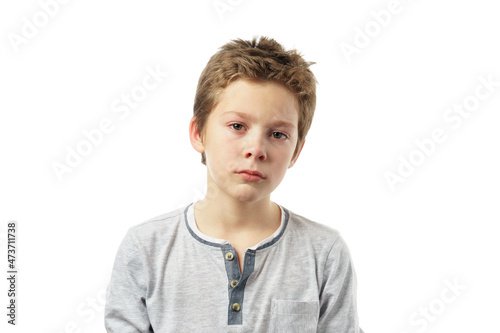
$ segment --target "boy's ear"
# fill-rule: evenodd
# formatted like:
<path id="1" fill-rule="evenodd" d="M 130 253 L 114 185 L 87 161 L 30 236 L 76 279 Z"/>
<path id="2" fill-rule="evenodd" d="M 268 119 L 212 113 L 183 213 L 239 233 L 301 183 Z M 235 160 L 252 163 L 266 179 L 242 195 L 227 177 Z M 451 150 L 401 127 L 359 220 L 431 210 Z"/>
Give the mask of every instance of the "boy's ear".
<path id="1" fill-rule="evenodd" d="M 202 153 L 205 151 L 202 137 L 198 130 L 197 123 L 197 117 L 193 116 L 190 122 L 189 128 L 190 140 L 193 147 L 197 152 Z"/>
<path id="2" fill-rule="evenodd" d="M 288 168 L 291 168 L 296 162 L 302 150 L 305 143 L 305 138 L 297 154 L 294 159 L 290 162 L 290 164 Z"/>

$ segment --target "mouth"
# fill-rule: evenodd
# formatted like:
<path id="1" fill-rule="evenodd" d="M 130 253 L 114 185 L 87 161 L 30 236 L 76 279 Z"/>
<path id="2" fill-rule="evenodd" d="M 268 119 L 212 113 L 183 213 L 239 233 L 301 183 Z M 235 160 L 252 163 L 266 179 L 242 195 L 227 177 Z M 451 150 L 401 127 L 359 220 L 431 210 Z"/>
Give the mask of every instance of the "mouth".
<path id="1" fill-rule="evenodd" d="M 238 174 L 245 179 L 252 181 L 258 181 L 265 178 L 260 172 L 253 170 L 241 170 L 243 171 L 238 171 L 237 174 Z"/>

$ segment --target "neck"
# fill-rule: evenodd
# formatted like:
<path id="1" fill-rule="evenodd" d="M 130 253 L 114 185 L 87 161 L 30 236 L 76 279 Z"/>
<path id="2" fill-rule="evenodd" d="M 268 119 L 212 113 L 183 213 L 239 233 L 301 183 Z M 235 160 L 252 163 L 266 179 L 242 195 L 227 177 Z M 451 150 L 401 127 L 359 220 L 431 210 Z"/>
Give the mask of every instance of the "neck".
<path id="1" fill-rule="evenodd" d="M 215 238 L 227 239 L 238 234 L 272 233 L 279 227 L 281 220 L 281 211 L 278 205 L 270 201 L 270 196 L 265 197 L 257 201 L 242 201 L 227 195 L 221 191 L 211 191 L 207 188 L 207 193 L 217 193 L 217 195 L 208 195 L 202 200 L 197 202 L 194 208 L 195 218 L 198 227 L 201 232 Z"/>

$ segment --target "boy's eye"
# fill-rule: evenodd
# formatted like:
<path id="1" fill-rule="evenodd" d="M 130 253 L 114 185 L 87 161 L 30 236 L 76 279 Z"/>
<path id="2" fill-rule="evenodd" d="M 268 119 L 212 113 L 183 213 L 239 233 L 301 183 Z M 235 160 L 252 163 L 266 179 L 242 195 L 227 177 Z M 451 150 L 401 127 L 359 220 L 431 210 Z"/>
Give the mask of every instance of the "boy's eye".
<path id="1" fill-rule="evenodd" d="M 283 140 L 281 139 L 286 139 L 289 137 L 285 134 L 280 132 L 272 132 L 272 137 L 276 139 Z M 243 129 L 245 127 L 241 124 L 237 123 L 232 123 L 234 124 L 230 124 L 231 128 L 237 131 L 239 131 Z"/>
<path id="2" fill-rule="evenodd" d="M 280 132 L 273 132 L 272 134 L 274 138 L 279 139 L 286 138 L 286 135 Z"/>
<path id="3" fill-rule="evenodd" d="M 231 123 L 232 128 L 236 130 L 239 130 L 243 128 L 243 125 L 236 123 L 232 124 Z"/>

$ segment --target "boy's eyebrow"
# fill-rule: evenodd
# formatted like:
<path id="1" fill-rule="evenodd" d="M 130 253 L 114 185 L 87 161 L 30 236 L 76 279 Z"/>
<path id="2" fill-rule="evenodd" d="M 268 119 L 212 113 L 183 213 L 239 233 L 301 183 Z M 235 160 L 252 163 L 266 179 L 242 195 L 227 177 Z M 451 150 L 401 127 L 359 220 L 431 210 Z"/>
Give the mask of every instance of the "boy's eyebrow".
<path id="1" fill-rule="evenodd" d="M 254 118 L 250 115 L 242 112 L 234 111 L 227 111 L 223 113 L 222 112 L 222 116 L 229 114 L 234 114 L 240 117 L 246 119 L 251 120 Z M 280 120 L 278 120 L 273 123 L 274 126 L 288 127 L 293 128 L 296 126 L 291 123 L 286 121 Z"/>

